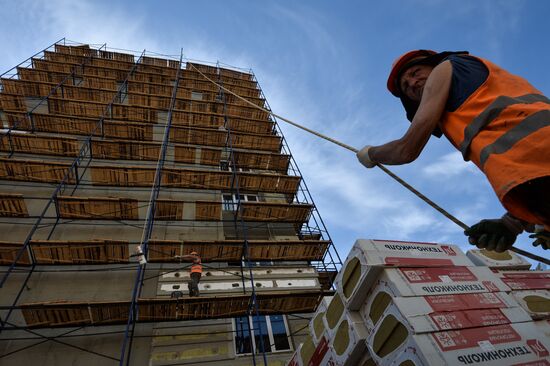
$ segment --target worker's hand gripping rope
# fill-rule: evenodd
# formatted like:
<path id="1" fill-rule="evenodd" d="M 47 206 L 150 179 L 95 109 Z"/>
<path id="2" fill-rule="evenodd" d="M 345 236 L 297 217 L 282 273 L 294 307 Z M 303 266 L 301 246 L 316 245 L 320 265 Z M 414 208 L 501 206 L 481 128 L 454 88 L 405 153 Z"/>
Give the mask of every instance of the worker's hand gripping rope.
<path id="1" fill-rule="evenodd" d="M 143 265 L 147 263 L 147 261 L 141 247 L 141 245 L 137 245 L 135 249 L 135 256 L 139 257 L 138 258 L 138 261 L 140 265 Z"/>
<path id="2" fill-rule="evenodd" d="M 503 252 L 511 248 L 516 240 L 517 236 L 523 231 L 521 228 L 516 228 L 508 225 L 506 220 L 502 219 L 485 219 L 465 230 L 463 234 L 467 235 L 470 243 L 480 248 L 486 249 L 490 251 Z"/>
<path id="3" fill-rule="evenodd" d="M 358 159 L 361 164 L 368 168 L 372 168 L 376 166 L 376 162 L 372 161 L 369 155 L 369 151 L 372 146 L 370 145 L 366 145 L 368 146 L 363 147 L 356 155 Z"/>
<path id="4" fill-rule="evenodd" d="M 546 250 L 550 249 L 550 232 L 543 229 L 545 228 L 541 227 L 537 227 L 534 234 L 529 235 L 530 238 L 535 239 L 533 243 L 532 242 L 533 246 L 539 246 L 544 249 Z"/>

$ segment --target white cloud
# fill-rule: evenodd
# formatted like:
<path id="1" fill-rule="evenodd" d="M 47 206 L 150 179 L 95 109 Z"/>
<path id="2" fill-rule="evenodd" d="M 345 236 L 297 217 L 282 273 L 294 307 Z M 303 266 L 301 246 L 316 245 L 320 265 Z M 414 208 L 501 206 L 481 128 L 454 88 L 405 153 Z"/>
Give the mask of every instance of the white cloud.
<path id="1" fill-rule="evenodd" d="M 328 30 L 330 25 L 311 7 L 293 7 L 283 6 L 273 3 L 268 9 L 270 14 L 275 18 L 292 23 L 291 27 L 298 30 L 299 34 L 304 37 L 307 42 L 315 46 L 318 50 L 322 50 L 325 55 L 330 58 L 338 56 L 338 43 Z M 323 23 L 327 23 L 325 27 Z"/>
<path id="2" fill-rule="evenodd" d="M 443 180 L 454 178 L 467 173 L 474 174 L 477 172 L 476 167 L 472 164 L 465 163 L 460 152 L 456 151 L 454 152 L 448 153 L 442 156 L 433 163 L 422 168 L 422 171 L 428 179 Z"/>
<path id="3" fill-rule="evenodd" d="M 129 12 L 115 6 L 106 7 L 98 6 L 92 1 L 65 1 L 47 1 L 44 9 L 50 17 L 48 28 L 65 35 L 69 38 L 77 41 L 101 44 L 107 42 L 107 46 L 122 48 L 139 51 L 144 49 L 159 50 L 161 45 L 150 35 L 152 34 L 147 28 L 144 15 Z M 177 50 L 166 50 L 172 52 Z"/>
<path id="4" fill-rule="evenodd" d="M 12 3 L 17 4 L 12 6 L 8 5 L 6 10 L 12 23 L 0 25 L 0 29 L 3 34 L 9 34 L 12 30 L 7 27 L 22 30 L 18 35 L 18 42 L 13 42 L 8 45 L 9 49 L 7 53 L 17 60 L 2 60 L 9 63 L 10 67 L 19 62 L 33 52 L 43 48 L 64 36 L 73 41 L 100 45 L 106 42 L 108 47 L 123 48 L 133 50 L 142 50 L 146 48 L 152 50 L 160 50 L 160 44 L 151 36 L 151 32 L 147 29 L 144 16 L 137 14 L 129 15 L 125 9 L 116 6 L 116 4 L 109 6 L 103 6 L 90 1 L 74 1 L 52 0 L 45 2 L 38 2 L 22 0 Z"/>
<path id="5" fill-rule="evenodd" d="M 430 229 L 433 230 L 437 228 L 440 221 L 431 215 L 413 206 L 405 204 L 402 203 L 397 211 L 393 213 L 384 220 L 384 225 L 387 231 L 393 233 L 397 239 L 409 238 L 416 233 Z M 407 207 L 406 211 L 401 209 Z"/>
<path id="6" fill-rule="evenodd" d="M 482 7 L 485 31 L 488 35 L 485 39 L 489 54 L 493 62 L 499 62 L 503 55 L 503 52 L 508 45 L 508 37 L 515 34 L 522 18 L 522 9 L 525 3 L 524 1 L 504 1 L 485 2 Z M 506 19 L 506 21 L 501 20 Z"/>

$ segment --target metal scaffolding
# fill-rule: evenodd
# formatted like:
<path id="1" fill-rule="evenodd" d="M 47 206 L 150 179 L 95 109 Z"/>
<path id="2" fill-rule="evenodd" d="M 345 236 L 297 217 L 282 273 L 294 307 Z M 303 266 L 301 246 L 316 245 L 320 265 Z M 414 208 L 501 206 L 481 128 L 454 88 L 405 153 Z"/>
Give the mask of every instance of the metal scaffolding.
<path id="1" fill-rule="evenodd" d="M 78 188 L 97 189 L 93 182 L 85 180 L 85 175 L 100 152 L 96 145 L 108 137 L 108 127 L 114 117 L 113 111 L 115 107 L 124 106 L 129 97 L 129 81 L 144 64 L 148 53 L 144 49 L 127 72 L 124 81 L 118 84 L 116 92 L 105 106 L 101 116 L 91 125 L 85 138 L 75 140 L 80 146 L 76 155 L 71 161 L 55 169 L 64 169 L 58 184 L 52 184 L 53 191 L 49 197 L 29 197 L 46 202 L 38 216 L 26 216 L 30 221 L 21 220 L 18 224 L 31 227 L 22 244 L 16 251 L 0 281 L 1 289 L 13 273 L 24 273 L 25 277 L 11 305 L 0 307 L 8 312 L 0 321 L 0 333 L 9 330 L 23 330 L 43 340 L 31 346 L 51 341 L 75 348 L 80 348 L 57 339 L 68 337 L 74 332 L 95 324 L 83 318 L 76 328 L 53 337 L 45 336 L 24 326 L 19 326 L 10 321 L 14 310 L 24 308 L 18 303 L 33 273 L 42 271 L 39 267 L 49 262 L 35 255 L 41 244 L 33 238 L 38 229 L 50 227 L 46 240 L 50 242 L 57 227 L 71 222 L 62 208 L 68 197 L 73 197 Z M 266 311 L 262 301 L 273 301 L 256 293 L 251 252 L 259 245 L 258 241 L 250 240 L 248 232 L 250 228 L 268 226 L 270 217 L 266 217 L 264 223 L 253 221 L 257 216 L 247 216 L 247 203 L 242 201 L 243 187 L 239 178 L 248 174 L 238 171 L 241 167 L 236 157 L 240 154 L 245 154 L 246 150 L 235 145 L 243 132 L 235 131 L 229 118 L 227 94 L 220 87 L 216 102 L 222 105 L 223 130 L 218 132 L 225 134 L 224 144 L 219 146 L 220 156 L 227 155 L 227 167 L 230 171 L 228 193 L 235 198 L 232 221 L 236 235 L 235 241 L 240 243 L 229 243 L 235 251 L 241 246 L 238 252 L 244 295 L 248 296 L 245 281 L 250 281 L 250 296 L 243 299 L 246 309 L 249 329 L 259 331 L 263 364 L 267 366 L 267 361 L 261 326 L 250 325 L 250 316 L 258 317 Z M 342 263 L 306 185 L 275 119 L 269 115 L 270 135 L 280 139 L 280 145 L 276 152 L 281 156 L 289 156 L 288 165 L 281 176 L 299 177 L 296 194 L 287 194 L 290 204 L 302 204 L 312 208 L 306 217 L 295 221 L 297 237 L 303 241 L 316 241 L 316 253 L 321 253 L 320 257 L 315 256 L 308 260 L 324 279 L 323 289 L 330 290 L 334 276 Z M 178 91 L 185 60 L 187 68 L 199 66 L 193 61 L 184 59 L 182 50 L 178 61 L 168 56 L 166 61 L 177 69 L 168 107 L 167 118 L 161 143 L 154 146 L 153 152 L 158 152 L 151 189 L 143 187 L 142 191 L 150 192 L 149 202 L 141 206 L 132 206 L 132 210 L 147 207 L 146 219 L 135 221 L 143 224 L 142 237 L 139 245 L 144 256 L 150 263 L 171 263 L 173 259 L 160 255 L 152 236 L 160 204 L 168 204 L 158 198 L 163 186 L 168 147 L 175 145 L 171 131 L 180 131 L 189 135 L 198 130 L 191 126 L 172 126 L 173 114 L 177 112 Z M 20 137 L 12 131 L 28 131 L 33 135 L 40 130 L 36 124 L 34 112 L 44 103 L 49 103 L 54 95 L 60 92 L 63 99 L 70 88 L 68 80 L 75 85 L 84 69 L 97 59 L 115 59 L 116 52 L 109 51 L 105 43 L 98 48 L 82 48 L 83 61 L 77 65 L 22 117 L 1 134 L 2 142 L 5 137 L 9 143 L 8 162 L 16 162 L 14 155 L 19 151 L 14 140 Z M 128 306 L 127 320 L 115 323 L 125 325 L 119 358 L 97 354 L 125 365 L 130 364 L 136 324 L 139 320 L 140 306 L 144 306 L 141 297 L 144 281 L 157 277 L 145 277 L 147 264 L 137 265 L 130 260 L 136 254 L 122 253 L 117 259 L 96 262 L 102 265 L 97 271 L 136 271 L 130 302 L 120 306 Z M 32 69 L 32 65 L 58 46 L 79 47 L 63 38 L 23 62 L 0 76 L 16 80 L 21 68 Z M 130 225 L 112 213 L 99 219 L 114 221 L 112 225 Z M 219 83 L 223 85 L 222 70 L 218 61 L 215 67 Z M 260 88 L 258 99 L 270 109 Z M 252 359 L 255 366 L 257 351 L 252 343 Z M 139 186 L 128 185 L 127 190 L 140 190 Z M 252 80 L 259 87 L 256 77 L 251 71 Z M 24 347 L 1 357 L 30 348 Z M 256 152 L 258 158 L 267 153 Z M 50 264 L 56 263 L 52 253 Z M 222 192 L 222 201 L 216 203 L 220 206 L 224 204 Z M 106 243 L 112 247 L 116 248 L 116 243 Z M 226 221 L 222 217 L 219 221 L 224 225 Z M 136 124 L 135 128 L 148 128 Z M 216 258 L 211 256 L 210 261 L 216 262 Z M 53 169 L 43 164 L 43 169 Z M 84 352 L 92 352 L 85 349 L 79 349 Z M 55 215 L 51 217 L 52 207 Z M 119 267 L 112 268 L 117 262 Z M 90 225 L 102 225 L 94 222 Z M 78 135 L 83 132 L 73 131 Z M 0 91 L 4 91 L 3 83 Z M 72 264 L 80 262 L 73 260 Z"/>
<path id="2" fill-rule="evenodd" d="M 228 123 L 227 116 L 227 103 L 223 89 L 219 88 L 219 94 L 220 98 L 223 102 L 224 106 L 224 126 L 227 132 L 226 147 L 229 151 L 230 163 L 232 173 L 230 192 L 237 200 L 237 205 L 233 213 L 235 232 L 239 233 L 239 227 L 242 231 L 243 247 L 243 257 L 241 263 L 241 273 L 244 273 L 242 262 L 246 263 L 247 268 L 252 291 L 251 300 L 247 309 L 247 318 L 249 330 L 254 328 L 250 323 L 250 315 L 253 313 L 255 317 L 259 317 L 259 313 L 254 282 L 254 278 L 250 261 L 249 254 L 247 228 L 242 218 L 242 209 L 239 179 L 236 173 L 238 169 L 233 152 L 233 137 L 231 131 L 231 127 Z M 260 348 L 262 352 L 263 362 L 264 366 L 268 365 L 263 341 L 262 326 L 259 327 L 260 335 Z M 222 85 L 219 63 L 217 64 L 218 82 Z M 255 351 L 252 346 L 252 358 L 254 366 L 256 366 L 256 358 Z M 243 277 L 243 292 L 246 292 L 246 287 L 244 284 L 244 275 Z M 252 337 L 249 341 L 252 342 Z"/>

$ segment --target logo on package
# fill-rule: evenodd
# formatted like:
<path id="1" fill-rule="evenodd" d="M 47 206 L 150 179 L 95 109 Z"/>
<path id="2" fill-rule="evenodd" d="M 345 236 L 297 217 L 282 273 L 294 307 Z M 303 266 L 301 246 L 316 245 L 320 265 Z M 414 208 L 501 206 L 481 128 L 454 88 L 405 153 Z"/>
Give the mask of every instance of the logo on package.
<path id="1" fill-rule="evenodd" d="M 445 253 L 451 256 L 456 256 L 456 252 L 450 246 L 442 245 L 441 248 Z"/>
<path id="2" fill-rule="evenodd" d="M 536 355 L 540 358 L 549 356 L 549 352 L 539 340 L 535 339 L 529 339 L 531 340 L 527 340 L 527 344 Z"/>

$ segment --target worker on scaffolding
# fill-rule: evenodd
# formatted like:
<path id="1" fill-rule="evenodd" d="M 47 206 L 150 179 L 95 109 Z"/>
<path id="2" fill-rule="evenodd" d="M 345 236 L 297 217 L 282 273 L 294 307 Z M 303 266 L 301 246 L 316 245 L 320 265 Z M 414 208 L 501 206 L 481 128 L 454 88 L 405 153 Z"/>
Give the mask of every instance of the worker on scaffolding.
<path id="1" fill-rule="evenodd" d="M 482 220 L 465 231 L 471 243 L 479 247 L 501 252 L 511 247 L 520 233 L 524 231 L 533 232 L 534 244 L 548 249 L 550 244 L 550 100 L 522 78 L 508 72 L 487 60 L 469 55 L 468 52 L 436 52 L 429 50 L 415 50 L 404 54 L 393 63 L 387 84 L 389 91 L 401 100 L 411 125 L 402 138 L 379 146 L 366 146 L 358 152 L 357 157 L 362 164 L 369 168 L 374 167 L 377 163 L 393 165 L 407 164 L 415 160 L 420 154 L 431 135 L 438 137 L 444 134 L 456 148 L 460 150 L 465 160 L 472 160 L 487 177 L 507 213 L 500 219 Z"/>
<path id="2" fill-rule="evenodd" d="M 199 297 L 199 287 L 198 287 L 202 273 L 202 267 L 201 258 L 196 251 L 192 251 L 189 255 L 185 255 L 178 257 L 182 260 L 186 260 L 191 261 L 190 276 L 190 282 L 188 282 L 189 296 L 192 297 Z"/>

